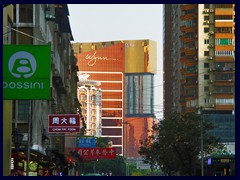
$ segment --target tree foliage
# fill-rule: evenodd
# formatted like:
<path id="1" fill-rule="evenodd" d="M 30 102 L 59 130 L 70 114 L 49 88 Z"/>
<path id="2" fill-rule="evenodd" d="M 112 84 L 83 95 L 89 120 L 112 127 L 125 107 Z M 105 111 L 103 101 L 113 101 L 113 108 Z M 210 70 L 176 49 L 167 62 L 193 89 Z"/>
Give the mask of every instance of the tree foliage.
<path id="1" fill-rule="evenodd" d="M 115 159 L 101 159 L 88 162 L 85 163 L 83 168 L 83 172 L 86 173 L 93 173 L 91 172 L 108 174 L 111 172 L 112 175 L 115 176 L 125 176 L 125 171 L 126 165 L 123 157 L 117 155 Z"/>
<path id="2" fill-rule="evenodd" d="M 216 146 L 218 144 L 218 140 L 212 136 L 207 132 L 214 128 L 209 122 L 206 117 L 201 116 L 195 113 L 187 113 L 183 114 L 177 113 L 167 114 L 158 124 L 153 125 L 153 135 L 142 141 L 139 153 L 144 156 L 146 162 L 151 164 L 158 164 L 162 169 L 165 174 L 172 175 L 176 173 L 183 175 L 196 175 L 200 168 L 200 162 L 201 140 L 201 120 L 202 122 L 202 130 L 204 146 L 203 147 L 206 154 L 210 151 L 212 146 Z"/>

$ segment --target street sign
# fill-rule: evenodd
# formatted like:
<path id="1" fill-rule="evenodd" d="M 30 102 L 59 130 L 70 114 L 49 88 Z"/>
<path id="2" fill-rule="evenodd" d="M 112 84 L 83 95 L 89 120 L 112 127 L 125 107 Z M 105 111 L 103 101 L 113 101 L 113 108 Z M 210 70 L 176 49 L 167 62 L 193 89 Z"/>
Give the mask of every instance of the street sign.
<path id="1" fill-rule="evenodd" d="M 52 114 L 48 115 L 48 132 L 51 133 L 79 133 L 80 131 L 80 119 L 79 114 Z"/>
<path id="2" fill-rule="evenodd" d="M 116 148 L 75 148 L 75 151 L 84 159 L 112 159 L 116 158 Z"/>
<path id="3" fill-rule="evenodd" d="M 80 147 L 91 148 L 96 147 L 96 139 L 94 138 L 79 138 L 78 141 L 78 147 Z"/>
<path id="4" fill-rule="evenodd" d="M 137 169 L 150 169 L 150 164 L 145 163 L 142 161 L 137 161 Z"/>

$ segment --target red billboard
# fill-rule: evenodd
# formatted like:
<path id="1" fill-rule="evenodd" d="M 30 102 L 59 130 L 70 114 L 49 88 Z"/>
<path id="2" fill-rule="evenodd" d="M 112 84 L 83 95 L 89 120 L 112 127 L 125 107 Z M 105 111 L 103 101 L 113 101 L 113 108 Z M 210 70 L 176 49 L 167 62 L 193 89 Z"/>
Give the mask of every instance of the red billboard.
<path id="1" fill-rule="evenodd" d="M 49 115 L 48 116 L 48 133 L 79 133 L 80 131 L 80 119 L 79 114 L 51 114 Z"/>
<path id="2" fill-rule="evenodd" d="M 84 159 L 112 159 L 116 158 L 116 148 L 75 148 L 75 151 Z"/>

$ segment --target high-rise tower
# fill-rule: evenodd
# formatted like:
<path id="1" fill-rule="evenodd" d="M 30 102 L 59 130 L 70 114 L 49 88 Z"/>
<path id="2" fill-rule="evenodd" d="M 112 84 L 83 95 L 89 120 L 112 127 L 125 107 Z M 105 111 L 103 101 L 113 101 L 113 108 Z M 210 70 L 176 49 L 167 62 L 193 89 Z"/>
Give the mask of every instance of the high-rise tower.
<path id="1" fill-rule="evenodd" d="M 216 127 L 211 133 L 216 136 L 221 138 L 221 142 L 235 142 L 235 117 L 234 113 L 235 107 L 235 21 L 235 4 L 167 4 L 165 7 L 164 58 L 164 103 L 165 113 L 170 113 L 174 111 L 181 112 L 196 112 L 201 108 L 203 114 L 208 114 L 210 119 Z"/>

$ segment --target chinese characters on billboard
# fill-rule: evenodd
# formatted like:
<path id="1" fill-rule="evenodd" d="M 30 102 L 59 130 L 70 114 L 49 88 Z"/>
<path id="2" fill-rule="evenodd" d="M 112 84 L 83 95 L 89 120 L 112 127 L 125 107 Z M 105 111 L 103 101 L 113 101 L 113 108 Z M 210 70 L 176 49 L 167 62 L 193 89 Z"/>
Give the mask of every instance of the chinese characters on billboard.
<path id="1" fill-rule="evenodd" d="M 116 148 L 75 148 L 75 151 L 84 159 L 112 159 L 116 158 Z"/>
<path id="2" fill-rule="evenodd" d="M 48 115 L 48 132 L 51 133 L 79 133 L 80 131 L 80 121 L 79 114 L 50 114 L 52 115 Z"/>

